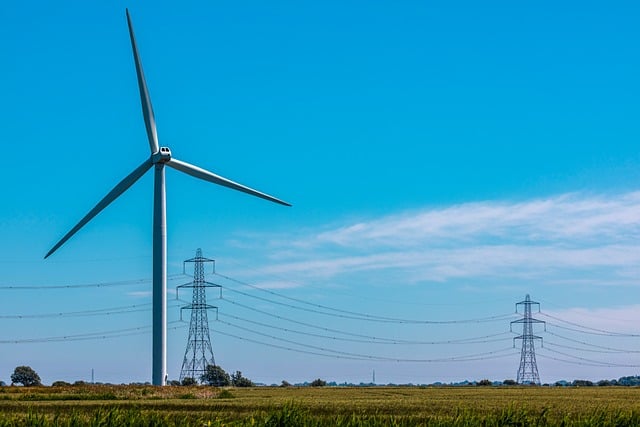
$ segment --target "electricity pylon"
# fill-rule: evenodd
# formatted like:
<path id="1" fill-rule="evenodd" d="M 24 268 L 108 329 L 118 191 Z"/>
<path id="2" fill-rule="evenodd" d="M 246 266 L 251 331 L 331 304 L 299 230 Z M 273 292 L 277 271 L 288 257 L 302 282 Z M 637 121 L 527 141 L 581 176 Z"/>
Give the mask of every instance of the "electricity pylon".
<path id="1" fill-rule="evenodd" d="M 206 371 L 207 365 L 215 365 L 215 361 L 210 340 L 207 309 L 217 309 L 217 307 L 207 304 L 206 297 L 206 287 L 217 287 L 221 290 L 221 286 L 205 281 L 205 274 L 204 263 L 212 263 L 215 272 L 215 260 L 202 257 L 202 250 L 198 247 L 195 258 L 184 260 L 183 268 L 184 272 L 187 263 L 194 263 L 194 277 L 193 282 L 178 286 L 177 291 L 181 288 L 193 288 L 192 304 L 181 307 L 181 314 L 184 309 L 191 309 L 191 316 L 188 339 L 180 375 L 181 382 L 186 378 L 191 378 L 199 382 L 201 377 Z"/>
<path id="2" fill-rule="evenodd" d="M 533 323 L 540 323 L 545 324 L 545 322 L 532 317 L 531 310 L 531 305 L 538 305 L 538 311 L 540 311 L 540 303 L 531 300 L 527 293 L 525 300 L 520 302 L 516 303 L 516 313 L 518 313 L 518 306 L 523 304 L 524 308 L 523 318 L 512 322 L 511 325 L 515 323 L 523 323 L 523 334 L 513 338 L 515 348 L 515 340 L 522 340 L 521 358 L 517 376 L 517 384 L 531 384 L 540 385 L 540 380 L 536 360 L 534 342 L 537 338 L 542 341 L 542 337 L 533 334 Z"/>

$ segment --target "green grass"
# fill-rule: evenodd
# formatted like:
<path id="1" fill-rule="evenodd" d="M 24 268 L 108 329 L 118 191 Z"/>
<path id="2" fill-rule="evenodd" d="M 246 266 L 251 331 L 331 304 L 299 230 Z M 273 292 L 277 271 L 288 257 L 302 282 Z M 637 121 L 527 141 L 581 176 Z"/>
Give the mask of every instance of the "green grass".
<path id="1" fill-rule="evenodd" d="M 79 387 L 39 387 L 35 388 L 5 387 L 0 394 L 0 426 L 57 426 L 236 426 L 448 426 L 640 426 L 640 388 L 619 387 L 544 388 L 538 387 L 487 387 L 425 388 L 380 387 L 362 388 L 273 388 L 267 387 L 224 389 L 208 387 L 83 386 Z"/>

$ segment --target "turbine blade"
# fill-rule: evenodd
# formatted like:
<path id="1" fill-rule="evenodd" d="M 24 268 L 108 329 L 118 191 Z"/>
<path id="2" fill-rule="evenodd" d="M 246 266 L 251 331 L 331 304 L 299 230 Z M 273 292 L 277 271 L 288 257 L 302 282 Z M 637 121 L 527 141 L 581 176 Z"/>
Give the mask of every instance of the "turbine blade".
<path id="1" fill-rule="evenodd" d="M 52 254 L 87 223 L 124 192 L 149 170 L 153 164 L 150 158 L 147 160 L 126 177 L 111 190 L 92 210 L 81 219 L 79 223 L 75 226 L 59 241 L 52 248 L 45 256 L 45 259 Z"/>
<path id="2" fill-rule="evenodd" d="M 128 9 L 126 9 L 126 14 L 131 42 L 135 64 L 140 95 L 143 115 L 151 152 L 153 154 L 159 151 L 159 147 L 155 119 L 150 97 L 146 83 L 134 33 L 132 23 Z"/>
<path id="3" fill-rule="evenodd" d="M 243 185 L 232 181 L 203 169 L 185 162 L 173 158 L 168 162 L 166 163 L 168 166 L 197 178 L 207 181 L 239 191 L 267 200 L 286 206 L 291 206 L 290 204 L 274 197 Z"/>

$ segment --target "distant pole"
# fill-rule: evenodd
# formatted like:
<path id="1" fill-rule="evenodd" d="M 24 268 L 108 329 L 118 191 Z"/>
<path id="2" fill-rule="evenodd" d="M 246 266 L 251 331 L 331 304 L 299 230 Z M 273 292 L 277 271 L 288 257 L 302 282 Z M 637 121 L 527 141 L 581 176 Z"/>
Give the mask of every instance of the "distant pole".
<path id="1" fill-rule="evenodd" d="M 91 383 L 94 384 L 95 384 L 94 377 L 94 368 L 92 368 L 91 371 Z"/>
<path id="2" fill-rule="evenodd" d="M 512 322 L 511 325 L 515 323 L 523 323 L 523 330 L 522 334 L 514 338 L 514 347 L 515 345 L 515 340 L 522 340 L 521 357 L 519 368 L 517 374 L 517 384 L 531 384 L 540 385 L 540 380 L 536 360 L 534 343 L 537 338 L 542 341 L 542 337 L 534 335 L 533 330 L 533 323 L 540 323 L 545 324 L 545 322 L 532 317 L 531 311 L 531 305 L 538 305 L 538 312 L 540 304 L 531 300 L 527 293 L 525 300 L 520 302 L 516 303 L 516 314 L 518 311 L 518 305 L 524 306 L 524 311 L 523 318 Z"/>
<path id="3" fill-rule="evenodd" d="M 191 378 L 198 382 L 206 371 L 207 365 L 215 365 L 215 361 L 210 340 L 207 309 L 217 309 L 217 307 L 207 304 L 206 287 L 218 287 L 221 291 L 221 286 L 205 281 L 205 263 L 212 263 L 215 272 L 215 260 L 202 257 L 202 252 L 199 247 L 196 252 L 196 257 L 184 261 L 184 266 L 188 263 L 194 263 L 194 277 L 193 282 L 178 286 L 177 292 L 181 288 L 192 288 L 192 303 L 181 308 L 181 314 L 183 309 L 191 310 L 191 318 L 188 339 L 180 375 L 181 382 L 186 378 Z"/>
<path id="4" fill-rule="evenodd" d="M 375 384 L 376 383 L 375 372 L 375 368 L 373 371 L 372 380 L 372 384 Z"/>

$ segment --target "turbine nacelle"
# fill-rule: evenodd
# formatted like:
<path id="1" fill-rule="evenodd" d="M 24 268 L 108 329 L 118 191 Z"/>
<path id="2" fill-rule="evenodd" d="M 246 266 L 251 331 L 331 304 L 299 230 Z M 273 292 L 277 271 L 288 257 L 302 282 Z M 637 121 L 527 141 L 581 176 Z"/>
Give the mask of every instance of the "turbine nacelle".
<path id="1" fill-rule="evenodd" d="M 154 164 L 161 163 L 168 163 L 171 159 L 171 150 L 167 147 L 160 147 L 159 151 L 151 155 L 151 160 Z"/>

